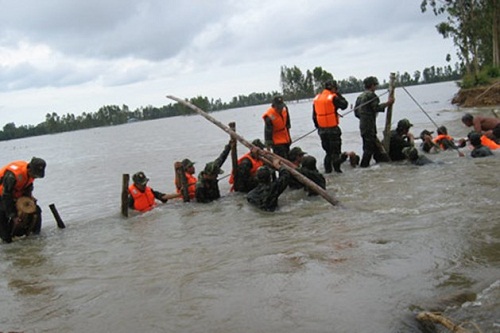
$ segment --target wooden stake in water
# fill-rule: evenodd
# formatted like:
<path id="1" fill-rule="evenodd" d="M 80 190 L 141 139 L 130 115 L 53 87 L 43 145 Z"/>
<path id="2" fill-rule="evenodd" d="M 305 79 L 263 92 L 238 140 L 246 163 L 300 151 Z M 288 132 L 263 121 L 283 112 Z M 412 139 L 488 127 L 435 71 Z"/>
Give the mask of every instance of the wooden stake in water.
<path id="1" fill-rule="evenodd" d="M 393 106 L 392 104 L 387 107 L 386 118 L 386 120 L 384 132 L 384 140 L 383 144 L 386 151 L 388 155 L 390 152 L 390 138 L 391 134 L 392 112 Z M 390 75 L 389 90 L 389 99 L 394 98 L 395 84 L 395 73 L 391 73 Z"/>
<path id="2" fill-rule="evenodd" d="M 56 221 L 57 225 L 59 228 L 64 229 L 65 227 L 65 225 L 60 216 L 55 206 L 55 204 L 50 204 L 49 207 Z"/>
<path id="3" fill-rule="evenodd" d="M 123 174 L 122 179 L 122 183 L 121 204 L 121 210 L 122 216 L 127 217 L 128 217 L 128 193 L 129 181 L 130 177 L 129 174 Z"/>

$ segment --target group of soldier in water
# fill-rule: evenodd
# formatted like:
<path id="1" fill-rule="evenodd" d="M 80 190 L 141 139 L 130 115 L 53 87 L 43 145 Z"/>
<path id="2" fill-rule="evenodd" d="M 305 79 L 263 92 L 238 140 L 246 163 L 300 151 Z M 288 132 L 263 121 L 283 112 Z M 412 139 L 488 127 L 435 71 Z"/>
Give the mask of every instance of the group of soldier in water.
<path id="1" fill-rule="evenodd" d="M 415 148 L 415 137 L 409 130 L 413 126 L 407 118 L 399 120 L 395 129 L 391 131 L 388 153 L 377 136 L 376 119 L 378 114 L 394 103 L 392 96 L 382 104 L 375 92 L 378 85 L 378 79 L 370 75 L 364 81 L 365 91 L 357 97 L 354 112 L 359 121 L 363 152 L 361 157 L 353 152 L 343 152 L 338 110 L 345 110 L 349 104 L 338 90 L 337 84 L 333 79 L 324 83 L 324 90 L 315 97 L 312 106 L 312 119 L 318 133 L 325 155 L 323 161 L 324 173 L 342 173 L 341 166 L 348 159 L 352 167 L 369 167 L 372 157 L 376 163 L 407 160 L 411 164 L 422 165 L 434 162 Z M 265 211 L 274 211 L 278 205 L 278 198 L 285 189 L 304 189 L 308 195 L 316 195 L 315 191 L 290 175 L 290 167 L 324 189 L 326 185 L 325 176 L 317 169 L 315 157 L 306 154 L 300 147 L 291 147 L 292 141 L 290 135 L 291 124 L 289 111 L 282 97 L 277 96 L 262 117 L 264 122 L 264 142 L 258 139 L 252 141 L 252 148 L 237 160 L 230 175 L 231 191 L 246 193 L 247 202 Z M 14 161 L 0 169 L 0 239 L 9 244 L 13 237 L 39 233 L 41 226 L 41 210 L 32 195 L 34 179 L 44 177 L 46 163 L 42 158 L 33 157 L 31 161 Z M 175 182 L 177 193 L 167 194 L 154 190 L 147 185 L 149 178 L 141 171 L 134 174 L 129 189 L 128 206 L 133 209 L 144 213 L 156 206 L 156 200 L 163 202 L 180 197 L 187 201 L 194 200 L 201 203 L 213 202 L 221 197 L 218 176 L 223 173 L 221 168 L 237 142 L 232 138 L 217 158 L 206 165 L 196 178 L 194 162 L 187 158 L 175 164 L 176 173 Z M 472 157 L 482 157 L 492 155 L 491 150 L 500 148 L 500 119 L 467 114 L 462 117 L 463 124 L 474 129 L 466 139 L 455 140 L 449 135 L 445 126 L 439 126 L 435 138 L 432 131 L 424 130 L 420 133 L 421 152 L 430 154 L 450 149 L 456 150 L 461 157 L 465 154 L 459 150 L 470 143 Z"/>

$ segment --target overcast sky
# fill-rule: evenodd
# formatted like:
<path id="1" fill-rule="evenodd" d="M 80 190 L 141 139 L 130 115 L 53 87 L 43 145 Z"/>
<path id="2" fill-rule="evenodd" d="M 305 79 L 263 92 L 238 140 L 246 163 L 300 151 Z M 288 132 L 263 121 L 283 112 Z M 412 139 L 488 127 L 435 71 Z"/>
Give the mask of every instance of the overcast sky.
<path id="1" fill-rule="evenodd" d="M 229 101 L 233 96 L 280 90 L 279 75 L 281 66 L 298 66 L 303 72 L 319 65 L 339 79 L 354 76 L 361 79 L 370 75 L 378 76 L 380 81 L 387 80 L 391 71 L 412 73 L 425 67 L 447 65 L 445 58 L 449 52 L 454 60 L 455 50 L 450 40 L 445 40 L 436 32 L 435 25 L 445 18 L 419 12 L 421 0 L 285 0 L 178 0 L 77 0 L 0 0 L 0 130 L 6 123 L 13 122 L 18 126 L 44 122 L 46 113 L 73 114 L 96 112 L 103 105 L 128 105 L 130 109 L 149 105 L 160 106 L 172 103 L 164 97 L 169 94 L 183 98 L 202 96 Z"/>

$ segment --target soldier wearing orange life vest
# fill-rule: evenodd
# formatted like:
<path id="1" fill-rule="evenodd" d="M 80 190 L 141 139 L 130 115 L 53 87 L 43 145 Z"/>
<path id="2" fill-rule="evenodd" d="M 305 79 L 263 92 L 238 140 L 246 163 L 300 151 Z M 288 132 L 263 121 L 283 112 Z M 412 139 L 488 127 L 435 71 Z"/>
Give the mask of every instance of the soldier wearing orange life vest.
<path id="1" fill-rule="evenodd" d="M 147 184 L 149 180 L 144 173 L 141 171 L 134 174 L 132 178 L 133 182 L 129 187 L 129 197 L 128 202 L 129 208 L 142 212 L 148 211 L 155 207 L 156 203 L 155 199 L 159 200 L 164 203 L 168 202 L 169 196 L 163 193 L 154 190 L 150 187 Z"/>
<path id="2" fill-rule="evenodd" d="M 327 80 L 324 85 L 325 89 L 315 97 L 313 104 L 313 121 L 321 140 L 322 147 L 326 154 L 324 160 L 325 173 L 332 173 L 332 168 L 337 172 L 342 173 L 340 168 L 341 160 L 341 130 L 339 126 L 339 120 L 338 109 L 346 109 L 348 105 L 347 101 L 338 91 L 338 86 L 336 81 L 332 80 Z"/>
<path id="3" fill-rule="evenodd" d="M 265 125 L 264 134 L 265 142 L 265 146 L 272 149 L 274 153 L 287 159 L 291 142 L 290 132 L 289 131 L 291 127 L 290 117 L 288 108 L 285 104 L 281 95 L 273 98 L 272 106 L 262 115 Z"/>
<path id="4" fill-rule="evenodd" d="M 256 176 L 257 171 L 260 167 L 264 165 L 263 161 L 259 158 L 259 154 L 255 151 L 251 151 L 242 156 L 238 160 L 238 166 L 232 173 L 228 182 L 233 185 L 232 190 L 246 193 L 250 191 L 256 187 L 258 183 Z M 252 144 L 260 149 L 264 149 L 265 147 L 261 140 L 257 139 L 253 141 L 252 140 Z"/>
<path id="5" fill-rule="evenodd" d="M 39 234 L 41 227 L 41 208 L 36 204 L 35 220 L 28 230 L 22 227 L 24 224 L 20 218 L 16 206 L 16 202 L 19 198 L 24 197 L 32 198 L 33 183 L 36 178 L 44 178 L 46 163 L 42 158 L 33 157 L 29 163 L 24 161 L 15 161 L 8 164 L 0 169 L 0 238 L 7 243 L 11 242 L 13 236 L 19 236 L 28 235 L 31 233 Z"/>
<path id="6" fill-rule="evenodd" d="M 458 149 L 457 145 L 455 143 L 453 138 L 449 135 L 448 134 L 447 129 L 445 126 L 441 126 L 437 129 L 437 133 L 438 135 L 432 140 L 435 144 L 439 145 L 440 148 L 444 150 L 451 149 Z"/>

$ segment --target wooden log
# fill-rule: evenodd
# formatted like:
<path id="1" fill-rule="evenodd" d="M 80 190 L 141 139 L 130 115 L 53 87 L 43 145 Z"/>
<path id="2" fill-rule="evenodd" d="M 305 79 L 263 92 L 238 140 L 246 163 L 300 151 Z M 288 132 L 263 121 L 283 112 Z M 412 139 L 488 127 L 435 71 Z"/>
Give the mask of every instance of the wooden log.
<path id="1" fill-rule="evenodd" d="M 227 133 L 233 138 L 237 140 L 248 148 L 256 150 L 264 162 L 272 166 L 274 159 L 279 159 L 283 167 L 288 171 L 300 182 L 313 191 L 321 196 L 326 200 L 333 205 L 337 205 L 339 202 L 322 188 L 308 178 L 303 175 L 289 165 L 290 162 L 271 152 L 263 150 L 255 146 L 238 134 L 208 114 L 200 108 L 187 101 L 174 96 L 168 95 L 167 98 L 171 99 L 190 108 L 220 128 Z"/>
<path id="2" fill-rule="evenodd" d="M 428 321 L 430 322 L 439 324 L 443 326 L 452 332 L 459 333 L 470 333 L 470 331 L 465 329 L 462 327 L 453 323 L 450 319 L 440 314 L 424 311 L 425 312 L 421 312 L 416 316 L 417 320 L 422 321 Z"/>
<path id="3" fill-rule="evenodd" d="M 129 192 L 128 190 L 130 177 L 129 174 L 123 174 L 122 177 L 122 182 L 121 203 L 121 212 L 122 216 L 127 217 L 128 217 L 128 198 Z"/>
<path id="4" fill-rule="evenodd" d="M 392 116 L 392 112 L 393 106 L 392 104 L 387 107 L 386 118 L 386 120 L 384 132 L 384 140 L 383 145 L 387 154 L 391 153 L 390 152 L 390 140 L 391 132 Z M 389 98 L 394 98 L 395 84 L 395 73 L 391 73 L 390 75 L 389 88 Z"/>
<path id="5" fill-rule="evenodd" d="M 50 204 L 49 207 L 56 221 L 58 228 L 64 229 L 65 227 L 65 225 L 60 216 L 55 206 L 55 204 Z"/>

